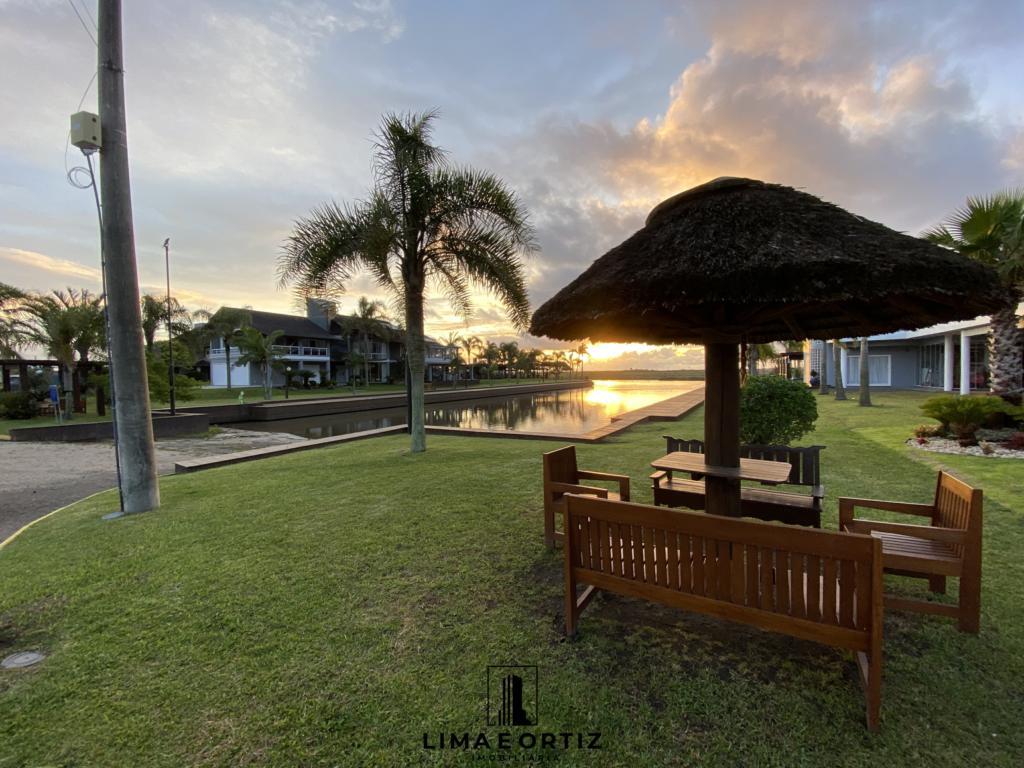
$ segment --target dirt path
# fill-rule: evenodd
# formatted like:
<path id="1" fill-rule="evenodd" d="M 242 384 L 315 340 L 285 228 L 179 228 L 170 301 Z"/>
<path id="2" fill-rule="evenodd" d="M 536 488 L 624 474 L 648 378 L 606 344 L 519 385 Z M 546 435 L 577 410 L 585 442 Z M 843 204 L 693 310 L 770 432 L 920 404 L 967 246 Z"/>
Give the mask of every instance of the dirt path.
<path id="1" fill-rule="evenodd" d="M 113 444 L 109 441 L 85 443 L 27 442 L 0 441 L 0 541 L 34 519 L 93 493 L 117 486 Z M 175 461 L 283 444 L 304 439 L 285 433 L 270 433 L 222 428 L 217 435 L 206 437 L 190 437 L 161 440 L 157 442 L 158 473 L 172 474 Z"/>

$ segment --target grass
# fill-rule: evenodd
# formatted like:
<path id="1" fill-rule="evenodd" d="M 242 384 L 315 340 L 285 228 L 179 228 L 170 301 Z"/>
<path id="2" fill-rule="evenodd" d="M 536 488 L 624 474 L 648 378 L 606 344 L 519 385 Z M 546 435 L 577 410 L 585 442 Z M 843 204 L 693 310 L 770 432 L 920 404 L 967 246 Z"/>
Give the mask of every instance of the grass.
<path id="1" fill-rule="evenodd" d="M 55 416 L 51 415 L 35 416 L 30 419 L 0 419 L 0 438 L 8 437 L 10 430 L 30 427 L 53 426 L 57 424 Z M 90 423 L 108 421 L 110 417 L 109 413 L 105 416 L 100 416 L 93 414 L 76 414 L 71 422 L 64 423 Z"/>
<path id="2" fill-rule="evenodd" d="M 484 725 L 487 665 L 538 665 L 540 731 L 601 731 L 603 751 L 557 753 L 557 765 L 748 765 L 753 766 L 1020 765 L 1024 757 L 1024 624 L 1020 617 L 1023 578 L 1024 508 L 1017 494 L 1022 469 L 1006 460 L 966 457 L 954 469 L 987 490 L 982 635 L 961 635 L 949 620 L 910 614 L 887 614 L 882 733 L 868 734 L 853 661 L 830 649 L 615 596 L 600 596 L 582 616 L 579 639 L 567 644 L 561 637 L 561 559 L 541 544 L 540 458 L 551 442 L 431 436 L 427 454 L 411 455 L 401 435 L 162 480 L 162 509 L 114 522 L 102 522 L 112 497 L 98 496 L 35 525 L 0 553 L 0 653 L 41 648 L 49 657 L 35 669 L 0 672 L 0 766 L 335 766 L 459 765 L 474 762 L 473 754 L 423 749 L 423 733 L 497 731 Z M 819 430 L 803 442 L 824 444 L 823 465 L 829 495 L 826 525 L 834 528 L 836 495 L 927 500 L 934 488 L 934 457 L 904 445 L 922 396 L 879 393 L 871 410 L 821 397 Z M 583 467 L 631 473 L 638 500 L 649 501 L 648 462 L 663 450 L 662 433 L 700 436 L 700 411 L 675 424 L 639 425 L 606 444 L 579 447 Z M 906 593 L 920 587 L 897 581 Z"/>

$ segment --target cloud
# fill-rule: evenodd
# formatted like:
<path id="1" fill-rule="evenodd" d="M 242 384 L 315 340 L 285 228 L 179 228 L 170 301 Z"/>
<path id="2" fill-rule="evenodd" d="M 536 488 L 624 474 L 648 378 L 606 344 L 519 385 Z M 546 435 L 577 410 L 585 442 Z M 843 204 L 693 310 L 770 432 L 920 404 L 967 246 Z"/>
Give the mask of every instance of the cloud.
<path id="1" fill-rule="evenodd" d="M 68 260 L 54 257 L 44 254 L 10 247 L 0 246 L 0 259 L 12 264 L 30 268 L 32 270 L 43 272 L 50 276 L 59 276 L 61 280 L 79 281 L 84 280 L 93 284 L 98 284 L 101 279 L 101 273 L 98 268 L 90 267 Z"/>

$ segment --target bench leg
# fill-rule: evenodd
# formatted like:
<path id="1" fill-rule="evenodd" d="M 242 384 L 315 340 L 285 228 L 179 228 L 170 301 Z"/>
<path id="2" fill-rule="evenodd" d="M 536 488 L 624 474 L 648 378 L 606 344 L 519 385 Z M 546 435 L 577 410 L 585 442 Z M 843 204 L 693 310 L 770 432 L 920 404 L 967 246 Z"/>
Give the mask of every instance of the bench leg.
<path id="1" fill-rule="evenodd" d="M 549 505 L 545 505 L 544 514 L 544 540 L 545 544 L 549 549 L 553 549 L 555 545 L 554 512 Z"/>
<path id="2" fill-rule="evenodd" d="M 946 594 L 946 576 L 929 576 L 928 579 L 930 591 L 937 594 Z"/>
<path id="3" fill-rule="evenodd" d="M 979 574 L 969 573 L 965 570 L 962 574 L 959 583 L 959 608 L 958 629 L 962 632 L 974 634 L 978 634 L 980 630 L 980 603 L 981 597 L 980 592 L 981 586 Z"/>

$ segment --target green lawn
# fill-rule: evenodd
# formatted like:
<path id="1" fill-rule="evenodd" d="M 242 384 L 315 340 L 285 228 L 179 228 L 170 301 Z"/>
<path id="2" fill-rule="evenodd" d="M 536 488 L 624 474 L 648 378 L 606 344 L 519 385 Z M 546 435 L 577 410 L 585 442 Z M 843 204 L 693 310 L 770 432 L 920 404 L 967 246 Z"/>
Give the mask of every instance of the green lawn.
<path id="1" fill-rule="evenodd" d="M 961 635 L 950 620 L 903 614 L 887 614 L 881 733 L 867 733 L 854 663 L 831 649 L 619 597 L 600 596 L 583 615 L 577 642 L 562 642 L 561 558 L 542 546 L 540 453 L 554 445 L 529 441 L 431 436 L 427 454 L 411 456 L 401 435 L 162 480 L 162 510 L 110 523 L 98 518 L 112 506 L 110 496 L 91 499 L 35 525 L 0 553 L 0 653 L 37 647 L 50 655 L 37 669 L 0 672 L 0 766 L 347 766 L 462 765 L 477 761 L 460 751 L 423 750 L 423 733 L 497 731 L 484 725 L 487 665 L 538 665 L 540 731 L 601 731 L 603 751 L 558 753 L 557 765 L 1017 766 L 1024 762 L 1024 558 L 1024 505 L 1017 494 L 1024 465 L 980 457 L 943 462 L 987 490 L 982 635 Z M 877 395 L 872 410 L 820 397 L 819 430 L 803 442 L 824 444 L 823 465 L 829 498 L 826 526 L 835 527 L 835 496 L 849 494 L 927 501 L 933 489 L 935 457 L 903 446 L 922 395 Z M 648 462 L 663 451 L 662 433 L 700 436 L 700 412 L 673 424 L 640 425 L 607 443 L 579 448 L 584 467 L 631 473 L 639 500 L 649 500 Z"/>

